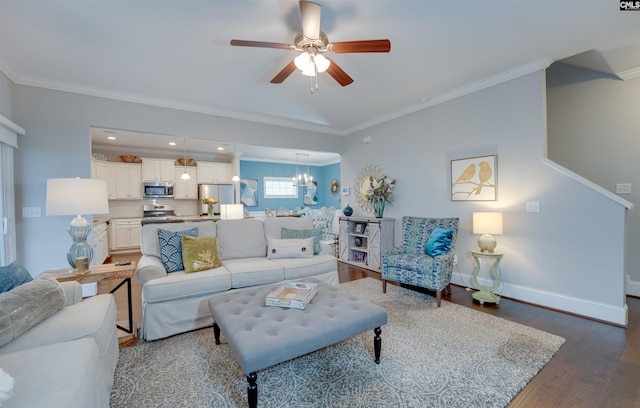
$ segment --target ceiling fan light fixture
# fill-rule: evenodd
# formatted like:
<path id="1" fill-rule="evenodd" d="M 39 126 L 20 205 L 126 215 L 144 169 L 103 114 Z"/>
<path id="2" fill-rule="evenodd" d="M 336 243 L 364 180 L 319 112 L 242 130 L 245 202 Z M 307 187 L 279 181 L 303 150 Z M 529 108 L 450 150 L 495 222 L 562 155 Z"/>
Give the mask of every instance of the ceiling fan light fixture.
<path id="1" fill-rule="evenodd" d="M 314 56 L 314 61 L 317 68 L 317 72 L 320 73 L 325 72 L 328 68 L 330 64 L 330 60 L 320 54 L 318 54 Z"/>
<path id="2" fill-rule="evenodd" d="M 310 54 L 306 52 L 302 52 L 301 54 L 297 56 L 294 60 L 294 62 L 296 66 L 299 70 L 304 71 L 309 69 L 309 67 L 313 68 L 313 63 L 312 63 Z"/>

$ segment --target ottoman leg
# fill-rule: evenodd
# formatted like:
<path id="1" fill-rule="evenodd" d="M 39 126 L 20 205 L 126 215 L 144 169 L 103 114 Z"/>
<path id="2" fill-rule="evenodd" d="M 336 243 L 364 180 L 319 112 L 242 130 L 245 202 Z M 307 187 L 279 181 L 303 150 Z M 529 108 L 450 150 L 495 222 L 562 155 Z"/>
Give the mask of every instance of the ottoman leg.
<path id="1" fill-rule="evenodd" d="M 221 344 L 220 341 L 220 329 L 217 323 L 215 321 L 213 324 L 213 328 L 215 340 L 215 344 Z"/>
<path id="2" fill-rule="evenodd" d="M 256 372 L 251 372 L 247 377 L 248 384 L 247 390 L 248 404 L 249 408 L 256 408 L 257 406 L 258 392 L 258 388 L 256 383 L 257 377 Z"/>
<path id="3" fill-rule="evenodd" d="M 374 345 L 375 359 L 374 361 L 378 364 L 380 363 L 381 345 L 381 339 L 380 335 L 381 333 L 381 329 L 382 328 L 378 327 L 374 329 L 375 336 L 374 337 Z"/>

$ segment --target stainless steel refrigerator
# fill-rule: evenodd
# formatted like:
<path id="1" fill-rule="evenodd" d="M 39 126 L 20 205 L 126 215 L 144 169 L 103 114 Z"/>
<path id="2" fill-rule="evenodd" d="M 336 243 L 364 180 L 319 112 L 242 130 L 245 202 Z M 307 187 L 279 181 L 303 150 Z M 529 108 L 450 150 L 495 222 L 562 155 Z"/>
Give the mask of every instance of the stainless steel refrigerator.
<path id="1" fill-rule="evenodd" d="M 218 200 L 218 204 L 214 205 L 214 214 L 220 214 L 220 204 L 235 204 L 235 193 L 234 186 L 230 184 L 199 184 L 198 187 L 200 207 L 200 215 L 206 215 L 208 211 L 208 207 L 206 204 L 202 204 L 202 199 L 212 197 Z"/>

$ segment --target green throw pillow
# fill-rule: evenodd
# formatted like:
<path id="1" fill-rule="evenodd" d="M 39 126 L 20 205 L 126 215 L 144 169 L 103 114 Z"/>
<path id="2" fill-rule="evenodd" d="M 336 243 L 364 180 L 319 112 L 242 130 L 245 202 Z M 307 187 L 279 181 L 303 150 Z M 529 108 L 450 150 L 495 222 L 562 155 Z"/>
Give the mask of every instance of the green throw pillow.
<path id="1" fill-rule="evenodd" d="M 281 230 L 281 239 L 303 239 L 313 237 L 314 239 L 314 255 L 318 255 L 322 250 L 320 243 L 321 238 L 322 240 L 322 227 L 315 227 L 314 229 L 304 230 L 299 230 L 282 227 Z"/>
<path id="2" fill-rule="evenodd" d="M 217 241 L 216 237 L 210 236 L 200 237 L 182 236 L 182 257 L 184 265 L 184 269 L 185 273 L 189 273 L 212 269 L 222 266 L 218 258 Z"/>
<path id="3" fill-rule="evenodd" d="M 16 260 L 10 264 L 6 266 L 0 267 L 0 292 L 4 292 L 8 291 L 33 279 L 28 271 L 20 264 Z"/>

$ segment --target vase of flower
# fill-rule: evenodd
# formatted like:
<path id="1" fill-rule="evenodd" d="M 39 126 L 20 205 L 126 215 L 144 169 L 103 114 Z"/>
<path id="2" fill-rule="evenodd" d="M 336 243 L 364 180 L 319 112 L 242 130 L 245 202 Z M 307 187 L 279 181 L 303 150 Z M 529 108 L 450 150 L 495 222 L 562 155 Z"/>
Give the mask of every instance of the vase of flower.
<path id="1" fill-rule="evenodd" d="M 213 215 L 213 206 L 214 208 L 213 204 L 208 204 L 208 217 L 212 217 Z"/>
<path id="2" fill-rule="evenodd" d="M 208 217 L 213 217 L 214 211 L 213 209 L 214 205 L 218 203 L 218 200 L 212 197 L 208 197 L 210 198 L 203 198 L 202 200 L 202 204 L 207 205 L 207 211 Z"/>
<path id="3" fill-rule="evenodd" d="M 376 218 L 383 218 L 384 211 L 385 207 L 385 200 L 383 199 L 373 199 L 372 204 L 374 212 Z"/>
<path id="4" fill-rule="evenodd" d="M 391 202 L 393 196 L 392 192 L 396 184 L 396 180 L 391 180 L 385 175 L 378 179 L 371 176 L 369 177 L 370 187 L 365 193 L 365 197 L 371 204 L 376 218 L 383 218 L 386 201 Z"/>

